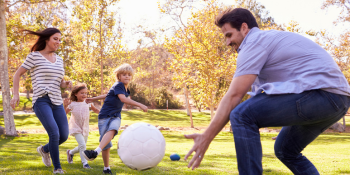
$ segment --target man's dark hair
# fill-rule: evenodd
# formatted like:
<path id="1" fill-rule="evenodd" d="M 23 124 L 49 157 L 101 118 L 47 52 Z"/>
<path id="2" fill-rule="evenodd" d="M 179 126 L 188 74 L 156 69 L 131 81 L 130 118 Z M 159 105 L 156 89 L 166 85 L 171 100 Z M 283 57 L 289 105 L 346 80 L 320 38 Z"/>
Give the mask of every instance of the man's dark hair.
<path id="1" fill-rule="evenodd" d="M 249 29 L 253 28 L 254 27 L 258 27 L 258 25 L 255 18 L 252 13 L 248 10 L 243 8 L 233 8 L 235 9 L 230 8 L 226 10 L 221 14 L 216 17 L 215 25 L 216 25 L 221 28 L 225 23 L 230 23 L 231 27 L 237 29 L 239 32 L 242 24 L 242 23 L 246 23 L 247 24 Z"/>
<path id="2" fill-rule="evenodd" d="M 30 30 L 22 30 L 28 33 L 26 34 L 30 34 L 34 35 L 39 36 L 39 37 L 33 46 L 32 45 L 31 51 L 40 51 L 45 49 L 46 45 L 46 41 L 50 39 L 51 36 L 57 33 L 59 33 L 61 34 L 60 30 L 59 30 L 55 28 L 47 28 L 42 31 L 35 32 Z"/>

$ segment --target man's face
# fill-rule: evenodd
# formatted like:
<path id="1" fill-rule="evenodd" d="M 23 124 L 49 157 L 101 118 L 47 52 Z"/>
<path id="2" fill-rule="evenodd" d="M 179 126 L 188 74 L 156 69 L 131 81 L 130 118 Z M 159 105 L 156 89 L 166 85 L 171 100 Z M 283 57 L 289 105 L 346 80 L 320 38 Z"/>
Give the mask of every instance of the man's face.
<path id="1" fill-rule="evenodd" d="M 225 23 L 221 28 L 222 31 L 225 37 L 226 43 L 226 45 L 230 45 L 231 46 L 237 51 L 242 42 L 244 38 L 247 34 L 249 31 L 247 24 L 245 23 L 242 24 L 240 31 L 237 30 L 237 29 L 230 27 L 232 26 L 228 23 Z"/>

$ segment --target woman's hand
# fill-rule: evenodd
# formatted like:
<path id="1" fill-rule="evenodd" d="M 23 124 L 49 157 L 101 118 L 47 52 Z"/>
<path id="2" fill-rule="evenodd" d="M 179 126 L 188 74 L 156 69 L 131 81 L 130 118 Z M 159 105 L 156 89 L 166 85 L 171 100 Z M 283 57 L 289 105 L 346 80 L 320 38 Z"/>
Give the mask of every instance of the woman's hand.
<path id="1" fill-rule="evenodd" d="M 15 107 L 19 105 L 20 100 L 19 95 L 14 95 L 10 102 L 11 107 L 14 109 L 15 109 Z"/>

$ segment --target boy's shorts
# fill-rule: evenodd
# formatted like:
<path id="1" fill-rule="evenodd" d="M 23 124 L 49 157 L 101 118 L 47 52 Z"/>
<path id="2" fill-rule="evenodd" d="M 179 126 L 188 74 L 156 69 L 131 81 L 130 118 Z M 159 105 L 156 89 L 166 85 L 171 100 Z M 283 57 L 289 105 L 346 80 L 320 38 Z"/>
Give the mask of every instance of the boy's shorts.
<path id="1" fill-rule="evenodd" d="M 99 141 L 100 143 L 102 139 L 106 132 L 113 130 L 117 131 L 115 134 L 116 136 L 118 133 L 118 129 L 119 129 L 121 122 L 121 118 L 119 117 L 107 117 L 109 118 L 98 119 L 98 125 L 100 137 Z M 112 147 L 112 142 L 110 142 L 102 149 L 105 150 Z M 113 137 L 114 139 L 114 136 Z"/>

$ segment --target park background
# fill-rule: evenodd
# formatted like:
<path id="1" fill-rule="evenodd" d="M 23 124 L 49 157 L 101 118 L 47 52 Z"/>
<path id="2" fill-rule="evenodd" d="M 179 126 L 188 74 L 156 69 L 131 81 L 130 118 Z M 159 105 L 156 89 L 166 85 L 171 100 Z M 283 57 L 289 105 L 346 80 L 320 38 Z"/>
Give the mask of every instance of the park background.
<path id="1" fill-rule="evenodd" d="M 6 30 L 6 36 L 1 36 L 0 50 L 7 46 L 7 56 L 0 55 L 1 88 L 2 94 L 0 105 L 0 126 L 6 127 L 6 135 L 0 136 L 0 173 L 11 174 L 50 174 L 52 170 L 43 166 L 35 151 L 38 143 L 44 144 L 48 139 L 43 128 L 31 110 L 31 96 L 32 88 L 29 73 L 23 76 L 20 83 L 21 103 L 14 113 L 9 107 L 9 101 L 5 99 L 11 94 L 12 78 L 15 72 L 23 62 L 36 38 L 32 36 L 25 36 L 22 30 L 27 29 L 36 31 L 51 27 L 59 28 L 62 33 L 62 42 L 57 54 L 64 59 L 67 80 L 87 83 L 90 97 L 106 93 L 115 80 L 112 70 L 122 63 L 130 63 L 136 72 L 130 87 L 131 98 L 147 105 L 151 110 L 147 113 L 143 113 L 126 105 L 121 125 L 144 122 L 170 129 L 162 131 L 167 141 L 167 149 L 165 158 L 158 167 L 141 173 L 155 174 L 237 174 L 234 144 L 228 124 L 212 144 L 201 167 L 193 172 L 187 169 L 185 160 L 175 163 L 166 158 L 172 153 L 177 152 L 183 157 L 192 146 L 192 141 L 184 139 L 182 135 L 197 132 L 203 132 L 214 116 L 216 107 L 225 93 L 234 74 L 237 54 L 230 48 L 224 45 L 224 38 L 219 28 L 214 25 L 215 16 L 228 7 L 241 7 L 249 9 L 257 19 L 261 30 L 280 30 L 298 33 L 316 42 L 328 51 L 333 57 L 349 82 L 350 70 L 349 57 L 350 51 L 349 40 L 350 2 L 341 0 L 284 1 L 268 0 L 205 0 L 151 0 L 147 1 L 125 0 L 78 0 L 74 1 L 64 0 L 57 1 L 23 0 L 1 0 L 0 11 L 0 27 L 1 34 Z M 349 144 L 350 134 L 348 128 L 341 133 L 328 130 L 302 152 L 313 161 L 322 174 L 350 174 L 349 164 L 350 159 Z M 277 135 L 280 128 L 265 128 L 261 130 L 264 152 L 263 165 L 265 174 L 292 174 L 274 155 L 272 137 Z M 73 174 L 89 174 L 88 170 L 83 172 L 79 163 L 72 165 L 66 164 L 62 149 L 68 149 L 76 145 L 75 140 L 71 138 L 61 146 L 61 160 L 64 169 Z M 91 112 L 90 126 L 91 130 L 88 146 L 93 147 L 98 144 L 97 115 Z M 112 162 L 117 166 L 112 166 L 118 173 L 133 174 L 138 173 L 122 165 L 115 148 Z M 98 159 L 93 167 L 96 175 L 102 165 L 102 161 Z M 68 97 L 69 89 L 61 92 L 63 97 Z M 344 117 L 344 126 L 350 118 Z"/>

